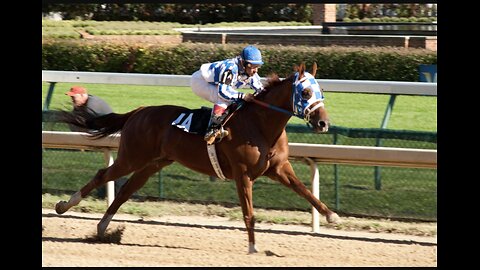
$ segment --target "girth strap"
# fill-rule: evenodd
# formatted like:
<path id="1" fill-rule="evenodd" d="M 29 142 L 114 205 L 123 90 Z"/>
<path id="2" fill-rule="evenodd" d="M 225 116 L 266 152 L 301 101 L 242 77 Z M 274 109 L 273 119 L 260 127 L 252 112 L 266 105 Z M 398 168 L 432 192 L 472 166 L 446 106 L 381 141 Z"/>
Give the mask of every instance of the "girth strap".
<path id="1" fill-rule="evenodd" d="M 215 144 L 212 144 L 208 145 L 207 143 L 207 150 L 210 161 L 215 172 L 220 179 L 225 180 L 226 178 L 223 174 L 217 157 L 215 148 Z"/>

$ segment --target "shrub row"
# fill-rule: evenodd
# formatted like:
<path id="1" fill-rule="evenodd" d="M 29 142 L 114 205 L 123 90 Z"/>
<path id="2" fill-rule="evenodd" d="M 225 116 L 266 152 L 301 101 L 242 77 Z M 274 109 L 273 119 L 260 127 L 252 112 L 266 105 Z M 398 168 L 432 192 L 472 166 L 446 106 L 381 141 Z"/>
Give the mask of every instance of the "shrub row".
<path id="1" fill-rule="evenodd" d="M 245 44 L 225 44 L 183 43 L 176 46 L 108 43 L 92 43 L 82 40 L 54 41 L 43 41 L 42 48 L 42 70 L 51 70 L 109 72 L 189 75 L 196 71 L 203 63 L 216 61 L 233 57 L 240 53 Z M 313 63 L 317 61 L 318 67 L 316 78 L 327 79 L 376 80 L 399 81 L 418 81 L 418 65 L 423 64 L 437 64 L 437 52 L 421 49 L 405 49 L 389 47 L 318 47 L 296 46 L 265 46 L 259 45 L 265 63 L 260 72 L 260 76 L 266 76 L 274 72 L 284 78 L 292 73 L 292 67 L 304 61 L 309 69 Z"/>
<path id="2" fill-rule="evenodd" d="M 370 18 L 366 17 L 362 19 L 357 18 L 353 18 L 353 19 L 347 17 L 343 18 L 343 22 L 413 22 L 411 23 L 420 22 L 418 23 L 425 22 L 433 22 L 437 21 L 437 17 L 388 17 L 384 16 L 386 17 L 378 17 Z"/>

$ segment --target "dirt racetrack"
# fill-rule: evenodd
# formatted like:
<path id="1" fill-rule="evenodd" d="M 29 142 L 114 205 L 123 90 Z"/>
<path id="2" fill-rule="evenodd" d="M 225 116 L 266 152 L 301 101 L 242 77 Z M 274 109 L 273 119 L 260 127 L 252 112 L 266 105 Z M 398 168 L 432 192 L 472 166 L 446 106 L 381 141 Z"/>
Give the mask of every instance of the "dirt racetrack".
<path id="1" fill-rule="evenodd" d="M 424 237 L 381 233 L 349 232 L 320 228 L 320 233 L 311 233 L 309 227 L 292 225 L 257 224 L 255 230 L 256 242 L 259 253 L 247 255 L 247 235 L 242 222 L 229 221 L 225 218 L 215 217 L 180 217 L 176 216 L 153 219 L 144 219 L 134 216 L 117 214 L 110 224 L 107 231 L 123 227 L 123 233 L 119 244 L 95 242 L 90 239 L 96 233 L 96 226 L 102 215 L 71 212 L 60 215 L 49 209 L 42 209 L 42 266 L 206 266 L 364 266 L 418 266 L 437 267 L 437 244 L 436 237 Z"/>

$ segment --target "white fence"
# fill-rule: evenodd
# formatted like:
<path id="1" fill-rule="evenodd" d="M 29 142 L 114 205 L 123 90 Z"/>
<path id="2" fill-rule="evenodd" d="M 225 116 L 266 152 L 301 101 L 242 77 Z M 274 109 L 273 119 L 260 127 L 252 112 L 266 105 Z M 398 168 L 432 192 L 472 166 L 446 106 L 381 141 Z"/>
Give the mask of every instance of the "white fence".
<path id="1" fill-rule="evenodd" d="M 96 72 L 60 71 L 56 71 L 42 70 L 42 81 L 47 82 L 93 83 L 110 84 L 150 85 L 177 86 L 190 86 L 190 75 L 144 74 L 120 73 Z M 415 82 L 381 81 L 357 80 L 338 80 L 316 79 L 326 92 L 364 93 L 379 94 L 423 95 L 428 96 L 437 96 L 437 83 Z"/>
<path id="2" fill-rule="evenodd" d="M 395 148 L 379 147 L 350 146 L 315 144 L 289 143 L 289 157 L 295 159 L 303 159 L 310 167 L 311 172 L 312 190 L 315 197 L 319 198 L 319 174 L 317 163 L 343 164 L 360 165 L 383 166 L 412 167 L 410 168 L 436 168 L 437 164 L 437 150 Z M 118 149 L 120 139 L 120 135 L 114 135 L 96 140 L 89 139 L 86 133 L 76 132 L 68 132 L 42 131 L 42 147 L 47 148 L 80 149 L 85 149 L 103 151 L 105 155 L 106 165 L 109 166 L 114 162 L 110 152 Z M 319 232 L 319 214 L 317 210 L 312 207 L 312 232 Z M 114 193 L 113 182 L 109 181 L 107 187 L 107 199 L 109 206 L 114 198 Z"/>

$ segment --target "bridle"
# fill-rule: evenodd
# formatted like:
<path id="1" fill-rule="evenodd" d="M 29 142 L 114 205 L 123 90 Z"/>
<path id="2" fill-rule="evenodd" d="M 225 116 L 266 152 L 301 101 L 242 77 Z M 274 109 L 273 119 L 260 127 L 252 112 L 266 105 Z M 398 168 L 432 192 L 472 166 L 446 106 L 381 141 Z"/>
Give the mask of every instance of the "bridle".
<path id="1" fill-rule="evenodd" d="M 310 115 L 316 110 L 321 107 L 323 107 L 325 106 L 323 102 L 324 101 L 318 101 L 312 104 L 308 107 L 305 110 L 304 118 L 303 119 L 307 122 L 311 121 L 310 120 Z M 310 108 L 311 107 L 313 108 Z"/>

